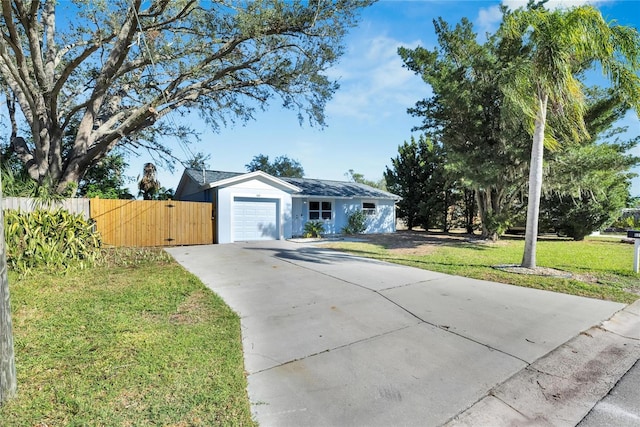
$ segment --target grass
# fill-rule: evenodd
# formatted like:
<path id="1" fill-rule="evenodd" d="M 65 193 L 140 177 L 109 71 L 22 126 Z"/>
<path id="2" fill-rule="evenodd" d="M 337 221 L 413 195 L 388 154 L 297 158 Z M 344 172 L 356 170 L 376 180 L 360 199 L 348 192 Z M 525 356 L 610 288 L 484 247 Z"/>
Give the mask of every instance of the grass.
<path id="1" fill-rule="evenodd" d="M 10 426 L 167 426 L 255 425 L 251 418 L 244 371 L 239 318 L 197 279 L 160 251 L 131 250 L 112 252 L 99 267 L 55 276 L 37 271 L 23 278 L 11 273 L 10 280 L 18 385 L 18 396 L 0 408 L 0 424 Z"/>
<path id="2" fill-rule="evenodd" d="M 575 278 L 564 278 L 517 274 L 493 268 L 498 265 L 520 263 L 524 246 L 523 239 L 504 240 L 494 243 L 473 242 L 437 245 L 427 254 L 419 255 L 393 250 L 380 244 L 349 242 L 331 243 L 329 247 L 358 255 L 449 274 L 571 294 L 626 303 L 631 303 L 640 297 L 640 275 L 633 272 L 633 245 L 620 243 L 619 239 L 593 239 L 578 242 L 558 239 L 541 240 L 538 242 L 537 261 L 538 266 L 553 268 L 573 273 Z"/>

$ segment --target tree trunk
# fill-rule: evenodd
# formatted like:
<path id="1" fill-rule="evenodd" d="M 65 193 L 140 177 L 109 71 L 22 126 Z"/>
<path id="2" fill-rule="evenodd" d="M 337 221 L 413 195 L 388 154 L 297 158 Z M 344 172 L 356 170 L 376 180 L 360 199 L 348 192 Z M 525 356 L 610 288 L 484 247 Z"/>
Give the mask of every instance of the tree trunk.
<path id="1" fill-rule="evenodd" d="M 484 191 L 478 188 L 474 191 L 477 205 L 481 223 L 481 236 L 484 238 L 488 238 L 489 232 L 487 225 L 486 217 L 487 211 L 487 207 L 485 203 Z"/>
<path id="2" fill-rule="evenodd" d="M 499 214 L 502 210 L 502 205 L 503 201 L 493 194 L 498 192 L 494 189 L 486 190 L 477 188 L 475 191 L 475 195 L 482 226 L 482 232 L 481 237 L 485 239 L 489 239 L 495 242 L 500 238 L 494 222 L 489 218 L 491 218 Z"/>
<path id="3" fill-rule="evenodd" d="M 446 234 L 450 229 L 448 220 L 449 210 L 450 194 L 450 190 L 447 188 L 445 188 L 444 193 L 444 201 L 443 222 L 443 230 Z"/>
<path id="4" fill-rule="evenodd" d="M 545 130 L 548 95 L 542 95 L 539 99 L 538 111 L 535 122 L 530 164 L 527 218 L 525 237 L 525 245 L 523 257 L 521 267 L 536 268 L 536 252 L 538 228 L 538 223 L 543 176 L 544 134 Z"/>
<path id="5" fill-rule="evenodd" d="M 468 234 L 473 234 L 473 223 L 476 205 L 475 204 L 475 191 L 466 189 L 464 191 L 465 219 L 465 227 Z"/>
<path id="6" fill-rule="evenodd" d="M 15 364 L 9 293 L 9 286 L 7 272 L 5 237 L 4 230 L 4 221 L 2 207 L 2 199 L 1 182 L 0 185 L 0 405 L 16 395 L 17 387 L 17 381 Z"/>

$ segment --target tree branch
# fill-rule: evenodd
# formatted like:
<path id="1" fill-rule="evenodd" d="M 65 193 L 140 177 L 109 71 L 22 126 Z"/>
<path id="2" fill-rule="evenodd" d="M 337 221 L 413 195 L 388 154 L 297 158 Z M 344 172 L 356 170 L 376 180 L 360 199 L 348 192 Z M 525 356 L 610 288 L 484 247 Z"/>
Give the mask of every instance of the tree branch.
<path id="1" fill-rule="evenodd" d="M 25 116 L 28 120 L 33 118 L 33 114 L 35 111 L 35 103 L 32 94 L 30 85 L 23 80 L 19 68 L 15 66 L 9 53 L 6 48 L 6 44 L 2 41 L 0 41 L 0 72 L 5 79 L 6 83 L 17 96 L 18 101 Z"/>
<path id="2" fill-rule="evenodd" d="M 53 118 L 54 116 L 58 122 L 58 99 L 60 92 L 69 78 L 78 66 L 84 62 L 93 53 L 99 49 L 99 45 L 95 44 L 84 50 L 79 56 L 78 56 L 71 61 L 63 70 L 57 80 L 51 92 L 50 107 Z"/>
<path id="3" fill-rule="evenodd" d="M 32 71 L 35 77 L 37 83 L 40 89 L 41 96 L 49 92 L 50 88 L 48 84 L 44 69 L 44 64 L 42 60 L 41 41 L 38 26 L 38 22 L 36 18 L 38 7 L 41 1 L 32 1 L 30 11 L 27 13 L 24 9 L 21 1 L 15 1 L 19 11 L 18 17 L 26 34 L 29 45 L 29 58 L 31 59 Z"/>
<path id="4" fill-rule="evenodd" d="M 134 35 L 136 31 L 135 20 L 136 11 L 140 6 L 141 0 L 134 0 L 129 8 L 126 16 L 113 47 L 96 81 L 96 85 L 88 103 L 85 112 L 78 129 L 78 133 L 73 150 L 75 156 L 79 153 L 86 153 L 89 145 L 91 130 L 96 119 L 98 112 L 110 83 L 117 71 L 124 61 L 129 50 Z"/>

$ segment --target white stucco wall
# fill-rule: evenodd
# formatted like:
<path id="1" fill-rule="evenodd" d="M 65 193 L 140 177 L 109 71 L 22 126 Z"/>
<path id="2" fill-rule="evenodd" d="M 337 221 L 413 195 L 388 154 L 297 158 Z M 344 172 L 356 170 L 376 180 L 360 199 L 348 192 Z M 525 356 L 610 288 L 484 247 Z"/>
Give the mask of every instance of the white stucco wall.
<path id="1" fill-rule="evenodd" d="M 309 221 L 308 204 L 309 200 L 327 201 L 331 201 L 333 210 L 332 219 L 324 221 L 325 234 L 340 234 L 342 229 L 347 225 L 347 220 L 349 215 L 357 210 L 362 210 L 362 202 L 374 202 L 376 205 L 376 214 L 367 216 L 365 233 L 390 233 L 396 231 L 395 204 L 393 200 L 357 199 L 331 199 L 299 198 L 294 197 L 292 207 L 293 227 L 292 232 L 293 236 L 302 236 L 305 223 Z"/>
<path id="2" fill-rule="evenodd" d="M 307 206 L 306 199 L 292 197 L 292 236 L 303 236 L 304 225 L 308 220 L 308 211 Z"/>
<path id="3" fill-rule="evenodd" d="M 366 234 L 385 233 L 396 232 L 395 223 L 395 205 L 394 201 L 390 200 L 362 199 L 354 199 L 352 200 L 344 200 L 343 203 L 337 204 L 339 207 L 339 215 L 336 211 L 336 222 L 335 226 L 338 234 L 347 224 L 347 221 L 350 214 L 358 210 L 362 210 L 362 202 L 372 202 L 376 204 L 376 210 L 375 215 L 366 215 Z"/>
<path id="4" fill-rule="evenodd" d="M 278 202 L 278 222 L 277 226 L 279 239 L 286 239 L 292 237 L 292 222 L 291 213 L 292 203 L 291 194 L 276 188 L 258 179 L 253 179 L 218 189 L 217 206 L 217 212 L 218 216 L 216 222 L 218 243 L 231 243 L 233 240 L 233 202 L 236 197 L 264 199 L 276 199 Z"/>

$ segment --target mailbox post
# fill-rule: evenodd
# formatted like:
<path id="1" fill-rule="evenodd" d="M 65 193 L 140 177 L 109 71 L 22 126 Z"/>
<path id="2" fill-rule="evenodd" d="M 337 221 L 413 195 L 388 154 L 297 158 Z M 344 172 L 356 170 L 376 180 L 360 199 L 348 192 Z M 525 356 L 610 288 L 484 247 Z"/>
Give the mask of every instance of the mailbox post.
<path id="1" fill-rule="evenodd" d="M 627 237 L 635 239 L 635 243 L 634 248 L 635 248 L 634 255 L 634 272 L 636 273 L 640 272 L 640 230 L 631 230 L 627 232 Z"/>

